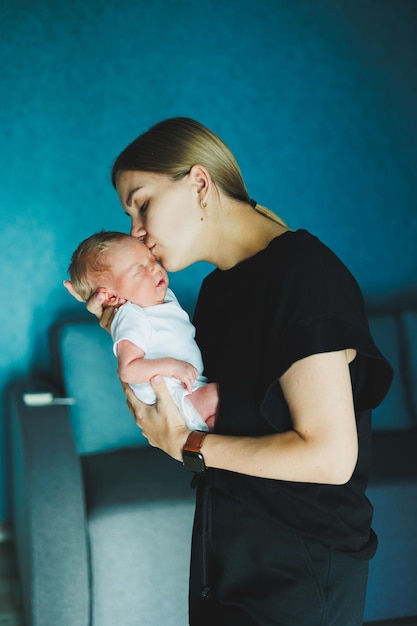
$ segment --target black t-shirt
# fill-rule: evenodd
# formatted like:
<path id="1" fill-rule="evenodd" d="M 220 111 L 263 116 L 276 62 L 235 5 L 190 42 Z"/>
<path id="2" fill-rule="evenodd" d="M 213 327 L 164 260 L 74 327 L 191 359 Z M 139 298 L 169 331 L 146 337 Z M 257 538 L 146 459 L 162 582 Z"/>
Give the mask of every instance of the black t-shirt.
<path id="1" fill-rule="evenodd" d="M 214 432 L 223 434 L 257 436 L 286 431 L 292 428 L 291 418 L 278 379 L 294 362 L 312 354 L 354 348 L 358 354 L 350 366 L 359 441 L 358 461 L 352 477 L 346 485 L 326 485 L 265 479 L 214 469 L 207 470 L 207 478 L 217 489 L 257 507 L 272 523 L 295 529 L 336 549 L 353 553 L 362 558 L 370 558 L 376 550 L 376 538 L 371 529 L 372 507 L 364 494 L 370 467 L 371 443 L 371 410 L 382 401 L 392 381 L 392 369 L 375 345 L 370 333 L 362 295 L 353 275 L 328 248 L 304 229 L 294 232 L 289 231 L 273 240 L 266 249 L 226 271 L 216 269 L 203 281 L 194 316 L 197 341 L 202 351 L 206 374 L 210 381 L 218 381 L 220 389 L 220 409 Z"/>

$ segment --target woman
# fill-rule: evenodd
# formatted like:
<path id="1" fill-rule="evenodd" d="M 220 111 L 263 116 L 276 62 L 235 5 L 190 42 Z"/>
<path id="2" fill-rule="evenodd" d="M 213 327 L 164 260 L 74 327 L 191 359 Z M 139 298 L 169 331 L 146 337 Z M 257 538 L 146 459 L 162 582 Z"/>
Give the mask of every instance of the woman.
<path id="1" fill-rule="evenodd" d="M 376 538 L 371 528 L 372 508 L 364 494 L 370 463 L 371 410 L 381 402 L 391 382 L 392 370 L 371 339 L 360 290 L 350 272 L 324 244 L 304 230 L 292 231 L 276 215 L 249 199 L 236 159 L 221 140 L 201 124 L 187 118 L 176 118 L 159 123 L 129 145 L 114 162 L 112 178 L 123 208 L 132 221 L 131 234 L 141 239 L 168 271 L 177 271 L 203 259 L 217 267 L 203 282 L 193 318 L 208 380 L 220 383 L 220 409 L 213 434 L 188 431 L 161 378 L 152 380 L 158 403 L 150 407 L 138 401 L 126 385 L 125 392 L 131 412 L 148 441 L 196 472 L 197 498 L 190 576 L 190 623 L 194 626 L 216 625 L 357 626 L 362 624 L 369 560 L 375 552 Z M 88 306 L 107 326 L 111 311 L 103 311 L 99 293 Z"/>

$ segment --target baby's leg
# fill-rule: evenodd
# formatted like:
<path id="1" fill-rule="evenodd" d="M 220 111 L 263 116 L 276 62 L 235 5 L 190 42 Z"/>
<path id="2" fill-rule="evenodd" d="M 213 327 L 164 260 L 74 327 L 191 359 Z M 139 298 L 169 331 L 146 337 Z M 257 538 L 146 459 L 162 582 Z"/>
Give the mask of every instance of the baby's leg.
<path id="1" fill-rule="evenodd" d="M 200 387 L 186 397 L 190 401 L 206 423 L 208 428 L 212 431 L 218 411 L 219 403 L 218 383 L 208 383 L 207 385 Z"/>

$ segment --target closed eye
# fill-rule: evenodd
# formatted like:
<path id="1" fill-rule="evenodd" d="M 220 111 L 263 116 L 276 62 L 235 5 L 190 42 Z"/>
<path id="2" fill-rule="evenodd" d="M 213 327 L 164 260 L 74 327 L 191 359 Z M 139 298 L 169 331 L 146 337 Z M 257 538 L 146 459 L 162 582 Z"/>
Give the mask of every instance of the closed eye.
<path id="1" fill-rule="evenodd" d="M 131 270 L 132 275 L 138 275 L 142 274 L 145 270 L 145 265 L 142 263 L 134 263 L 136 264 L 132 265 Z"/>
<path id="2" fill-rule="evenodd" d="M 146 201 L 142 203 L 142 204 L 138 209 L 138 213 L 143 217 L 146 213 L 149 203 L 149 201 Z M 127 212 L 129 211 L 124 211 L 125 215 L 131 219 L 133 219 L 131 213 Z"/>
<path id="3" fill-rule="evenodd" d="M 149 201 L 146 201 L 140 206 L 139 211 L 140 215 L 142 216 L 146 214 L 146 211 L 148 207 L 149 203 Z"/>

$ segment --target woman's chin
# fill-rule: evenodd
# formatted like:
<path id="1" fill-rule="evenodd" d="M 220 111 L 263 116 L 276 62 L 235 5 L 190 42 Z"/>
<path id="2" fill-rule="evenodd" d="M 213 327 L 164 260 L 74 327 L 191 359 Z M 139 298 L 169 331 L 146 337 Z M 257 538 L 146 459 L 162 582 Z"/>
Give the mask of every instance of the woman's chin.
<path id="1" fill-rule="evenodd" d="M 181 265 L 174 261 L 170 261 L 164 258 L 165 259 L 160 259 L 160 261 L 164 269 L 168 272 L 175 272 L 184 269 L 186 266 L 182 264 L 183 265 Z"/>

